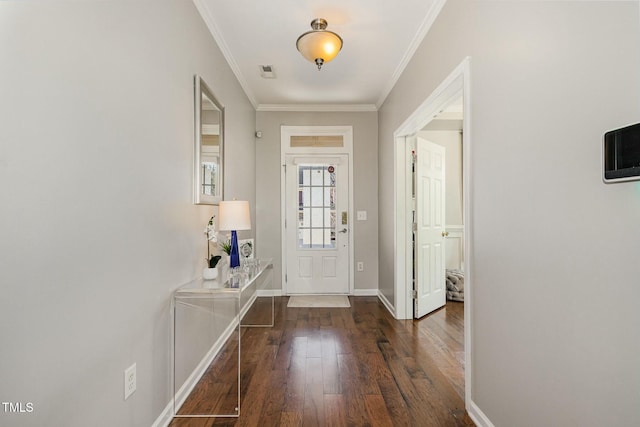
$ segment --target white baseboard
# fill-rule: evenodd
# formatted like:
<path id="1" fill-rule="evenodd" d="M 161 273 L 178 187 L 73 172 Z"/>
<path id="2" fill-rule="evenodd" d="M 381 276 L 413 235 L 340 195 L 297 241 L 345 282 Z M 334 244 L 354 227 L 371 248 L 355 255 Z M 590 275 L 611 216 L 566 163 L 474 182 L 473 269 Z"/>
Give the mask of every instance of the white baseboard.
<path id="1" fill-rule="evenodd" d="M 387 309 L 392 315 L 395 318 L 397 318 L 395 309 L 385 296 L 383 295 L 381 291 L 378 291 L 377 295 L 380 301 L 384 304 Z"/>
<path id="2" fill-rule="evenodd" d="M 173 403 L 170 401 L 158 417 L 150 427 L 166 427 L 170 424 L 173 419 Z"/>
<path id="3" fill-rule="evenodd" d="M 354 289 L 352 295 L 355 296 L 377 296 L 378 294 L 378 290 L 379 289 L 376 288 L 372 289 Z"/>
<path id="4" fill-rule="evenodd" d="M 238 323 L 237 318 L 234 318 L 218 339 L 214 343 L 210 349 L 175 395 L 175 404 L 176 410 L 181 407 L 184 402 L 202 377 L 213 360 L 218 354 L 226 342 L 236 330 Z M 174 408 L 173 401 L 169 401 L 165 408 L 152 425 L 152 427 L 167 427 L 173 419 L 174 413 Z"/>
<path id="5" fill-rule="evenodd" d="M 495 427 L 493 423 L 489 419 L 480 409 L 473 401 L 469 401 L 468 404 L 467 411 L 470 417 L 473 421 L 478 427 Z"/>

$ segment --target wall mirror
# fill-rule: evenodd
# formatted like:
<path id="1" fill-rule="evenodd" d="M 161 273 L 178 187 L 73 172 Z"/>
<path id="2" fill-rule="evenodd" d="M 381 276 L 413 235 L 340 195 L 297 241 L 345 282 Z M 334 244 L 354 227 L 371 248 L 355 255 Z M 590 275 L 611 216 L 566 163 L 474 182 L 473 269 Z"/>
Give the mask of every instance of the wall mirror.
<path id="1" fill-rule="evenodd" d="M 214 96 L 212 92 L 201 77 L 196 75 L 194 80 L 195 94 L 195 138 L 194 161 L 194 203 L 216 205 L 223 199 L 223 167 L 224 137 L 224 109 Z"/>

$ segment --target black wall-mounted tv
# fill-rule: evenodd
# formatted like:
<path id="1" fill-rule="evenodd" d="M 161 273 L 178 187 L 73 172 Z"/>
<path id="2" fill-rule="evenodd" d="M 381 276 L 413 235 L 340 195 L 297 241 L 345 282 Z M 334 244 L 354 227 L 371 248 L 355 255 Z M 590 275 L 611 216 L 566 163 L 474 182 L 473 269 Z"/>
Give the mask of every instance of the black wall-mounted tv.
<path id="1" fill-rule="evenodd" d="M 603 154 L 603 179 L 605 183 L 628 181 L 640 180 L 640 123 L 604 133 Z"/>

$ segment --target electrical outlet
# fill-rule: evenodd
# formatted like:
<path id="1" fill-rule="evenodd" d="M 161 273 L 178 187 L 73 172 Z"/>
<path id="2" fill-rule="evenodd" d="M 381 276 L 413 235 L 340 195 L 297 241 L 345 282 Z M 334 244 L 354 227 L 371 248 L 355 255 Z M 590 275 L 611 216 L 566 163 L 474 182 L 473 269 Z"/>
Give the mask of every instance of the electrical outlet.
<path id="1" fill-rule="evenodd" d="M 360 272 L 364 271 L 364 263 L 362 262 L 357 262 L 357 271 Z"/>
<path id="2" fill-rule="evenodd" d="M 129 396 L 135 392 L 136 388 L 136 365 L 135 363 L 124 371 L 124 399 L 126 400 Z"/>

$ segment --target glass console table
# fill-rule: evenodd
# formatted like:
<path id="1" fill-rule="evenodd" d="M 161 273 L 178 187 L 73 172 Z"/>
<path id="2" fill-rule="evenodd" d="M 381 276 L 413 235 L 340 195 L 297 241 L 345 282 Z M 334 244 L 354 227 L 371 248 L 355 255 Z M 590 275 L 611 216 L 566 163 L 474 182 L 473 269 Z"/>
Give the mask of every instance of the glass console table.
<path id="1" fill-rule="evenodd" d="M 173 293 L 171 308 L 173 323 L 171 342 L 171 376 L 173 395 L 173 417 L 238 417 L 240 412 L 241 368 L 240 360 L 241 342 L 241 327 L 272 327 L 274 323 L 273 266 L 271 259 L 253 259 L 244 266 L 230 272 L 227 266 L 222 267 L 220 277 L 215 280 L 197 279 L 182 286 Z"/>

